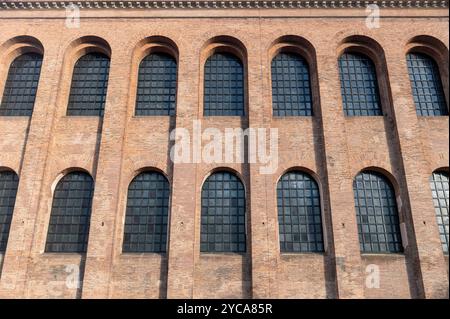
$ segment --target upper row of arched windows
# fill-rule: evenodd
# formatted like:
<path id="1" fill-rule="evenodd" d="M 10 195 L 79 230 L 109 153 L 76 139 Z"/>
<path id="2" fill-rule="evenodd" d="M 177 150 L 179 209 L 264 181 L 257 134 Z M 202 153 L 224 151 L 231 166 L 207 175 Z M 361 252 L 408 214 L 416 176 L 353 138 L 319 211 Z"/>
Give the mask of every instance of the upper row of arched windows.
<path id="1" fill-rule="evenodd" d="M 201 213 L 200 252 L 233 252 L 242 253 L 247 251 L 247 209 L 245 188 L 239 177 L 231 171 L 216 171 L 208 177 L 203 185 L 201 193 Z M 303 171 L 296 170 L 285 173 L 279 180 L 276 188 L 280 252 L 324 252 L 324 247 L 322 213 L 320 191 L 317 183 L 311 175 Z M 165 252 L 167 244 L 170 204 L 170 184 L 164 175 L 155 171 L 143 171 L 132 180 L 128 188 L 122 248 L 123 252 Z M 356 176 L 353 183 L 354 198 L 361 253 L 397 253 L 403 251 L 399 216 L 394 188 L 388 178 L 376 171 L 366 170 Z M 86 252 L 87 248 L 94 184 L 92 177 L 84 171 L 74 171 L 65 175 L 57 184 L 54 192 L 45 248 L 45 252 Z M 444 253 L 448 254 L 449 236 L 449 173 L 440 170 L 434 172 L 430 178 L 430 183 L 439 233 Z M 2 170 L 0 174 L 0 252 L 5 251 L 8 239 L 19 179 L 14 172 Z"/>
<path id="2" fill-rule="evenodd" d="M 204 91 L 203 116 L 245 116 L 245 74 L 243 60 L 235 53 L 218 51 L 209 56 L 204 65 Z M 313 116 L 313 103 L 310 67 L 307 61 L 301 54 L 281 51 L 273 57 L 271 64 L 272 101 L 273 116 Z M 141 60 L 139 67 L 135 111 L 136 116 L 163 115 L 174 115 L 176 107 L 177 71 L 177 60 L 168 52 L 151 52 Z M 342 100 L 345 116 L 377 116 L 383 114 L 376 69 L 373 61 L 368 55 L 347 49 L 338 59 Z M 104 53 L 91 52 L 79 57 L 74 66 L 66 115 L 103 115 L 108 83 L 110 58 Z M 0 105 L 0 115 L 21 115 L 28 116 L 32 114 L 43 56 L 37 53 L 26 53 L 18 57 L 11 63 Z M 417 114 L 423 116 L 448 115 L 448 109 L 438 65 L 431 56 L 421 52 L 409 52 L 406 57 L 411 86 Z"/>

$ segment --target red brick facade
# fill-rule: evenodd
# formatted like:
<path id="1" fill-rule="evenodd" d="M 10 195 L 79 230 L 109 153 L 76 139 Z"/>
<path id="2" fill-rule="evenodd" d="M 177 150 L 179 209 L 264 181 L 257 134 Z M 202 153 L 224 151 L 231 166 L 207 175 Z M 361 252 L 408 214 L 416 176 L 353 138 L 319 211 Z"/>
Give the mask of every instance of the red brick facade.
<path id="1" fill-rule="evenodd" d="M 448 102 L 448 2 L 431 2 L 427 7 L 419 0 L 412 7 L 380 5 L 380 28 L 371 29 L 366 26 L 365 5 L 325 5 L 320 1 L 301 1 L 309 6 L 291 7 L 287 4 L 233 7 L 209 0 L 209 8 L 169 6 L 165 8 L 127 6 L 82 8 L 80 28 L 66 28 L 65 9 L 51 5 L 31 8 L 13 8 L 9 0 L 0 3 L 0 96 L 3 90 L 10 62 L 22 52 L 40 51 L 44 57 L 33 117 L 0 117 L 0 167 L 14 170 L 20 178 L 7 249 L 1 256 L 0 298 L 379 298 L 448 298 L 448 256 L 442 253 L 429 182 L 431 173 L 439 168 L 449 169 L 449 117 L 417 117 L 404 55 L 412 48 L 420 47 L 436 54 Z M 231 128 L 245 127 L 278 128 L 279 166 L 274 174 L 259 174 L 259 164 L 238 164 L 172 163 L 169 158 L 171 129 L 181 127 L 192 130 L 192 120 L 202 119 L 202 127 Z M 247 194 L 248 249 L 245 255 L 200 253 L 200 194 L 203 181 L 218 166 L 235 170 L 242 178 Z M 171 186 L 171 201 L 168 254 L 122 254 L 127 186 L 137 173 L 147 167 L 157 168 L 168 176 Z M 325 250 L 324 254 L 281 254 L 279 249 L 276 191 L 276 184 L 283 172 L 295 167 L 307 170 L 318 180 L 321 194 Z M 403 232 L 404 254 L 360 254 L 352 184 L 359 171 L 370 167 L 384 173 L 394 184 Z M 90 173 L 96 182 L 87 255 L 44 253 L 53 192 L 59 177 L 72 168 L 82 168 Z M 203 67 L 206 55 L 217 45 L 239 47 L 245 56 L 247 117 L 202 117 Z M 178 63 L 176 117 L 134 117 L 138 61 L 155 45 L 175 47 Z M 278 48 L 291 45 L 304 54 L 310 66 L 315 115 L 311 117 L 273 118 L 271 105 L 270 62 Z M 365 52 L 373 58 L 376 67 L 384 116 L 347 118 L 343 115 L 337 60 L 342 51 L 350 46 Z M 74 60 L 92 47 L 112 56 L 104 118 L 65 116 Z M 84 275 L 80 290 L 65 284 L 72 265 L 80 265 Z M 368 288 L 365 283 L 369 264 L 379 265 L 380 288 Z"/>

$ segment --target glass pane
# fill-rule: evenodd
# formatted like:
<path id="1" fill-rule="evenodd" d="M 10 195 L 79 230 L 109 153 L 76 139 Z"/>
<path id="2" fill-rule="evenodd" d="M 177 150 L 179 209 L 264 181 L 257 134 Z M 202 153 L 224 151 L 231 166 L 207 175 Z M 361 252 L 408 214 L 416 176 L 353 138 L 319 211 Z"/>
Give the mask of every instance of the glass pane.
<path id="1" fill-rule="evenodd" d="M 228 172 L 218 172 L 213 174 L 206 180 L 202 190 L 201 225 L 201 252 L 246 252 L 246 239 L 245 194 L 243 185 L 239 178 L 233 174 Z"/>
<path id="2" fill-rule="evenodd" d="M 93 180 L 89 174 L 81 172 L 74 172 L 68 174 L 61 179 L 57 185 L 54 194 L 48 232 L 45 252 L 76 252 L 81 253 L 86 252 L 88 237 L 90 220 L 92 199 L 94 187 Z"/>
<path id="3" fill-rule="evenodd" d="M 67 112 L 67 115 L 71 116 L 103 116 L 106 94 L 108 83 L 110 59 L 107 56 L 99 53 L 91 53 L 85 55 L 78 60 L 74 68 Z"/>
<path id="4" fill-rule="evenodd" d="M 288 53 L 279 53 L 272 61 L 271 69 L 272 85 L 272 94 L 273 116 L 312 116 L 312 103 L 309 70 L 308 65 L 302 57 L 296 54 Z"/>
<path id="5" fill-rule="evenodd" d="M 417 53 L 409 53 L 407 56 L 407 63 L 411 86 L 416 108 L 416 113 L 420 116 L 437 116 L 448 115 L 448 111 L 446 103 L 438 67 L 434 60 L 426 55 Z"/>
<path id="6" fill-rule="evenodd" d="M 436 172 L 431 175 L 430 181 L 433 199 L 440 237 L 444 253 L 448 255 L 449 239 L 449 175 L 444 172 Z"/>
<path id="7" fill-rule="evenodd" d="M 279 225 L 280 247 L 281 252 L 320 252 L 324 251 L 321 216 L 320 197 L 317 184 L 311 176 L 302 172 L 289 172 L 282 177 L 278 183 L 277 188 L 278 217 Z"/>
<path id="8" fill-rule="evenodd" d="M 234 55 L 226 53 L 217 53 L 208 58 L 205 64 L 204 81 L 204 116 L 244 116 L 244 91 L 243 66 L 241 61 Z"/>
<path id="9" fill-rule="evenodd" d="M 388 180 L 382 175 L 378 173 L 368 171 L 359 174 L 355 179 L 353 184 L 356 213 L 361 251 L 368 253 L 394 253 L 403 251 L 395 194 L 393 188 Z"/>
<path id="10" fill-rule="evenodd" d="M 140 64 L 139 71 L 136 106 L 135 114 L 138 116 L 151 115 L 175 115 L 175 110 L 177 71 L 177 65 L 175 59 L 169 55 L 160 53 L 151 54 L 144 58 Z"/>
<path id="11" fill-rule="evenodd" d="M 13 212 L 16 198 L 18 183 L 19 180 L 17 175 L 13 172 L 9 171 L 1 171 L 0 174 L 0 252 L 4 252 L 6 249 L 12 217 Z"/>
<path id="12" fill-rule="evenodd" d="M 155 172 L 145 172 L 137 176 L 130 184 L 128 190 L 123 249 L 124 252 L 166 252 L 166 247 L 168 218 L 169 202 L 169 184 L 166 178 L 162 174 Z"/>
<path id="13" fill-rule="evenodd" d="M 0 116 L 30 116 L 32 115 L 37 89 L 39 80 L 42 62 L 42 56 L 35 53 L 29 53 L 17 57 L 11 64 L 5 86 L 2 100 L 0 103 Z"/>
<path id="14" fill-rule="evenodd" d="M 364 55 L 352 53 L 344 53 L 339 59 L 339 65 L 341 88 L 344 112 L 346 116 L 377 116 L 382 115 L 378 86 L 375 67 L 372 61 Z"/>

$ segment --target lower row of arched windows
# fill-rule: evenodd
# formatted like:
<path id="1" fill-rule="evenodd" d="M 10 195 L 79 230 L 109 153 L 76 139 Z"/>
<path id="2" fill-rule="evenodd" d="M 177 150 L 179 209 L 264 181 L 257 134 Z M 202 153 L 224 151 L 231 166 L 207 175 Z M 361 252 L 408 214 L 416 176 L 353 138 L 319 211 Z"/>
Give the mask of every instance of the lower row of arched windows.
<path id="1" fill-rule="evenodd" d="M 218 171 L 209 176 L 202 187 L 201 200 L 201 217 L 200 252 L 245 252 L 247 240 L 246 235 L 246 198 L 244 185 L 237 175 L 229 171 Z M 280 252 L 324 252 L 323 228 L 321 202 L 318 184 L 310 174 L 298 170 L 286 172 L 279 180 L 276 188 L 280 248 Z M 145 171 L 134 178 L 128 188 L 123 245 L 123 252 L 165 252 L 167 244 L 170 190 L 169 182 L 163 174 L 155 171 Z M 397 253 L 403 250 L 395 191 L 390 181 L 383 175 L 374 171 L 363 171 L 354 178 L 353 187 L 359 238 L 361 253 Z M 45 252 L 86 252 L 87 248 L 94 183 L 92 178 L 87 172 L 75 171 L 67 174 L 59 181 L 55 188 L 45 248 Z M 444 253 L 448 253 L 449 220 L 448 216 L 449 204 L 449 176 L 447 172 L 435 171 L 430 178 L 430 183 L 440 237 Z M 6 250 L 19 179 L 17 175 L 11 171 L 0 171 L 0 253 Z"/>

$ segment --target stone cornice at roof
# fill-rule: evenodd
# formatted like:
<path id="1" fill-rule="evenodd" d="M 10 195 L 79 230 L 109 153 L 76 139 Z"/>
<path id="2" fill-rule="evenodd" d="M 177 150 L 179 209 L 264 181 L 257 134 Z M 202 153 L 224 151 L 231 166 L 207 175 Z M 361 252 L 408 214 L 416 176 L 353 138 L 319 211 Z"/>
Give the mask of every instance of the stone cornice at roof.
<path id="1" fill-rule="evenodd" d="M 448 8 L 449 0 L 398 0 L 394 1 L 388 0 L 308 0 L 286 1 L 262 1 L 258 0 L 246 1 L 229 0 L 221 1 L 210 0 L 196 1 L 181 0 L 177 1 L 108 1 L 40 1 L 0 0 L 0 10 L 64 9 L 70 5 L 75 5 L 82 9 L 168 9 L 290 9 L 313 8 L 363 8 L 370 4 L 376 4 L 382 8 Z"/>

